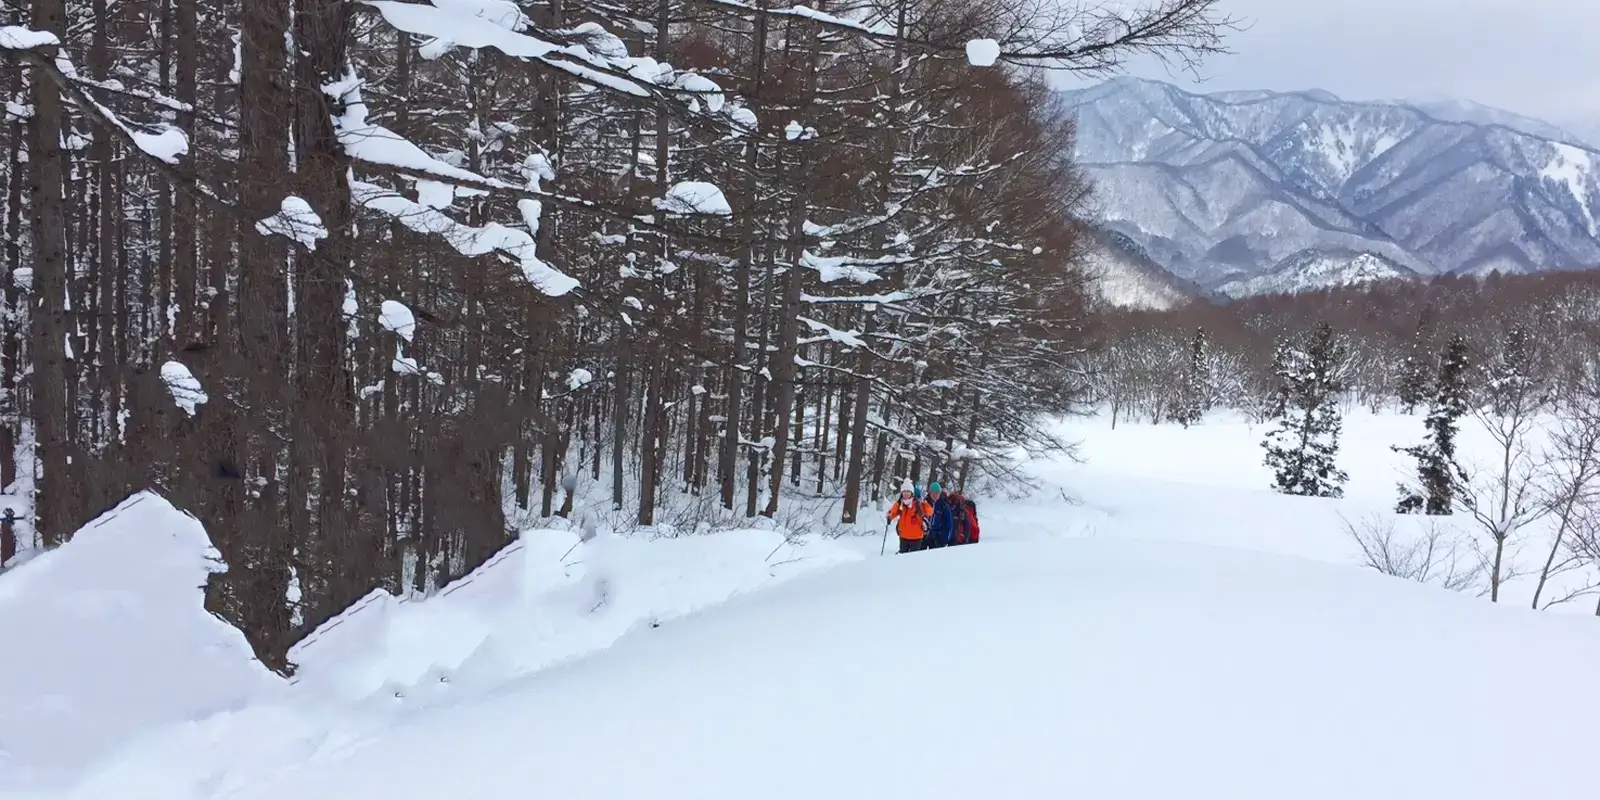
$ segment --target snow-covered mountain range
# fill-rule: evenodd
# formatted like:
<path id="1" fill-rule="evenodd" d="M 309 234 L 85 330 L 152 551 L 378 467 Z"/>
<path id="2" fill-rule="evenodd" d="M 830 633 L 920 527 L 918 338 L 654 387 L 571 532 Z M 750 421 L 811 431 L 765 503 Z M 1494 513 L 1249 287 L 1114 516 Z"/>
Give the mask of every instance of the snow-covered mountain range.
<path id="1" fill-rule="evenodd" d="M 1349 102 L 1325 92 L 1238 91 L 1199 95 L 1156 81 L 1121 77 L 1088 89 L 1062 92 L 1062 101 L 1078 118 L 1077 156 L 1095 183 L 1101 224 L 1136 244 L 1138 253 L 1178 278 L 1219 294 L 1289 291 L 1400 275 L 1580 268 L 1600 265 L 1600 149 L 1551 124 L 1469 102 L 1446 100 Z"/>

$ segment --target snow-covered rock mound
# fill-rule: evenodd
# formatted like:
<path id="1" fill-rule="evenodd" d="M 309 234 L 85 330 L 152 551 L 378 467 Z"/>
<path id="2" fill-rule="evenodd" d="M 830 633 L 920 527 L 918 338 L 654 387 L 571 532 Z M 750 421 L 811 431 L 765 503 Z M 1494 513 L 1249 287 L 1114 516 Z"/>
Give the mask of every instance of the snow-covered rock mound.
<path id="1" fill-rule="evenodd" d="M 478 698 L 406 717 L 367 741 L 248 787 L 238 798 L 521 798 L 529 795 L 616 800 L 687 798 L 863 798 L 1084 797 L 1138 800 L 1184 796 L 1311 800 L 1528 797 L 1585 799 L 1594 790 L 1583 770 L 1600 699 L 1572 688 L 1588 684 L 1600 647 L 1592 622 L 1515 610 L 1349 568 L 1237 550 L 1128 540 L 999 541 L 838 567 L 627 638 L 595 657 L 556 667 Z"/>

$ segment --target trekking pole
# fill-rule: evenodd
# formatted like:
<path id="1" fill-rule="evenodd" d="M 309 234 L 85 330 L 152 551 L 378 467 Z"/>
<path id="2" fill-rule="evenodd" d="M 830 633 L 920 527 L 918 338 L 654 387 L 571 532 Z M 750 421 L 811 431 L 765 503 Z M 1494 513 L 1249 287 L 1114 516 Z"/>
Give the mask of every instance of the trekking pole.
<path id="1" fill-rule="evenodd" d="M 880 548 L 880 556 L 885 555 L 886 551 L 887 536 L 893 520 L 887 520 L 885 526 L 882 544 Z"/>

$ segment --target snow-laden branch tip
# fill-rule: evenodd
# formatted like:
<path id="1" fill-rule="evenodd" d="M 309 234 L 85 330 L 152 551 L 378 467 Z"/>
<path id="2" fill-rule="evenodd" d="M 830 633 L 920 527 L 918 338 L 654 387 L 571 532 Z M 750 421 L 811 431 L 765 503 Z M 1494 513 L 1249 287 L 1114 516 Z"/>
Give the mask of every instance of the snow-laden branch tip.
<path id="1" fill-rule="evenodd" d="M 26 50 L 60 45 L 60 41 L 56 35 L 48 31 L 38 31 L 20 26 L 0 26 L 0 49 L 19 50 Z"/>
<path id="2" fill-rule="evenodd" d="M 882 277 L 873 270 L 865 268 L 861 263 L 845 256 L 820 256 L 806 249 L 802 254 L 800 266 L 817 272 L 824 284 L 839 280 L 846 280 L 863 284 L 878 280 Z"/>
<path id="3" fill-rule="evenodd" d="M 401 135 L 368 120 L 368 108 L 361 95 L 361 79 L 351 71 L 322 88 L 323 92 L 342 106 L 342 112 L 333 118 L 334 127 L 340 144 L 348 156 L 358 161 L 395 167 L 448 179 L 455 179 L 474 184 L 509 189 L 516 187 L 502 181 L 494 180 L 435 158 Z M 418 189 L 425 192 L 424 204 L 431 207 L 440 200 L 439 189 Z"/>
<path id="4" fill-rule="evenodd" d="M 816 128 L 807 126 L 803 126 L 796 120 L 791 120 L 785 128 L 785 139 L 791 141 L 808 141 L 818 138 L 819 134 Z"/>
<path id="5" fill-rule="evenodd" d="M 564 296 L 579 285 L 578 281 L 540 260 L 536 253 L 536 242 L 528 232 L 491 222 L 481 227 L 465 225 L 436 210 L 383 187 L 360 181 L 352 181 L 352 196 L 358 206 L 388 215 L 412 231 L 439 235 L 461 255 L 474 256 L 500 251 L 517 260 L 526 280 L 548 296 Z"/>
<path id="6" fill-rule="evenodd" d="M 721 88 L 707 77 L 679 70 L 652 58 L 628 56 L 625 42 L 594 21 L 551 33 L 580 43 L 562 44 L 529 33 L 533 26 L 516 5 L 506 0 L 429 0 L 428 4 L 390 0 L 357 0 L 378 11 L 389 25 L 403 32 L 429 38 L 420 51 L 424 58 L 437 59 L 456 47 L 496 49 L 512 57 L 537 60 L 594 85 L 636 97 L 673 96 L 698 112 L 703 101 L 710 113 L 721 114 L 740 126 L 749 110 L 727 104 Z"/>
<path id="7" fill-rule="evenodd" d="M 404 375 L 413 375 L 422 377 L 435 385 L 443 385 L 444 381 L 443 376 L 437 372 L 423 370 L 415 359 L 404 354 L 403 347 L 397 343 L 395 354 L 391 364 L 391 369 L 395 374 Z"/>
<path id="8" fill-rule="evenodd" d="M 699 181 L 683 181 L 671 187 L 663 199 L 656 201 L 656 207 L 672 213 L 688 215 L 693 214 L 719 216 L 732 216 L 732 208 L 720 188 L 710 183 Z"/>
<path id="9" fill-rule="evenodd" d="M 872 310 L 870 306 L 893 304 L 915 299 L 917 295 L 904 291 L 891 292 L 872 295 L 850 296 L 837 296 L 823 297 L 802 293 L 801 302 L 810 304 L 851 303 L 869 306 L 868 311 Z"/>
<path id="10" fill-rule="evenodd" d="M 841 331 L 821 322 L 805 317 L 798 317 L 795 319 L 813 331 L 821 333 L 828 339 L 852 349 L 867 346 L 858 331 Z"/>
<path id="11" fill-rule="evenodd" d="M 399 301 L 387 299 L 381 302 L 379 317 L 379 323 L 384 329 L 394 333 L 408 341 L 413 341 L 416 324 L 415 315 L 409 307 Z"/>
<path id="12" fill-rule="evenodd" d="M 190 416 L 194 416 L 198 405 L 208 402 L 209 398 L 200 383 L 187 366 L 177 361 L 169 360 L 162 365 L 160 374 L 176 405 Z"/>
<path id="13" fill-rule="evenodd" d="M 59 52 L 53 58 L 38 50 L 47 44 L 37 32 L 15 26 L 7 26 L 7 43 L 14 46 L 0 47 L 0 52 L 17 53 L 19 60 L 33 65 L 36 71 L 59 87 L 67 99 L 79 106 L 89 117 L 109 127 L 128 145 L 161 163 L 169 177 L 175 174 L 169 167 L 178 164 L 178 157 L 188 151 L 189 141 L 180 129 L 168 125 L 158 128 L 154 133 L 128 125 L 107 107 L 89 94 L 85 86 L 104 88 L 110 84 L 87 79 L 78 75 L 71 60 Z M 8 100 L 5 105 L 6 115 L 21 118 L 32 117 L 32 108 Z M 31 48 L 20 45 L 33 44 Z"/>
<path id="14" fill-rule="evenodd" d="M 462 192 L 462 188 L 443 185 L 453 179 L 482 187 L 519 191 L 518 187 L 455 166 L 436 158 L 395 132 L 367 120 L 368 109 L 361 97 L 361 80 L 352 72 L 324 87 L 324 92 L 341 103 L 344 111 L 333 119 L 337 135 L 347 154 L 356 160 L 441 177 L 440 183 L 419 178 L 419 202 L 374 184 L 352 181 L 352 194 L 357 206 L 387 214 L 414 231 L 439 235 L 461 254 L 475 256 L 498 250 L 518 259 L 526 279 L 546 295 L 562 296 L 578 286 L 577 281 L 538 259 L 535 238 L 542 204 L 528 198 L 517 203 L 528 233 L 491 222 L 479 228 L 459 223 L 437 209 L 445 203 L 445 189 L 453 195 Z M 549 173 L 547 161 L 530 159 L 526 167 L 530 185 Z"/>
<path id="15" fill-rule="evenodd" d="M 328 230 L 320 217 L 303 198 L 290 194 L 281 201 L 279 212 L 256 223 L 255 229 L 264 236 L 279 235 L 295 241 L 310 250 L 315 250 L 317 241 L 328 237 Z"/>

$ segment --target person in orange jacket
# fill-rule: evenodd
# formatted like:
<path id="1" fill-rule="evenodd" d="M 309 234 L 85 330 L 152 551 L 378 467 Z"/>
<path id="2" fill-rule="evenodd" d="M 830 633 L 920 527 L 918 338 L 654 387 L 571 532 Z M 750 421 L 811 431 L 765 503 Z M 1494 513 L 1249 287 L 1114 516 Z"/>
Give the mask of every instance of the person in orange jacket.
<path id="1" fill-rule="evenodd" d="M 888 520 L 896 522 L 896 529 L 899 540 L 899 554 L 925 549 L 925 520 L 933 514 L 932 506 L 924 500 L 915 497 L 912 483 L 908 480 L 903 483 L 900 496 L 888 510 Z"/>

